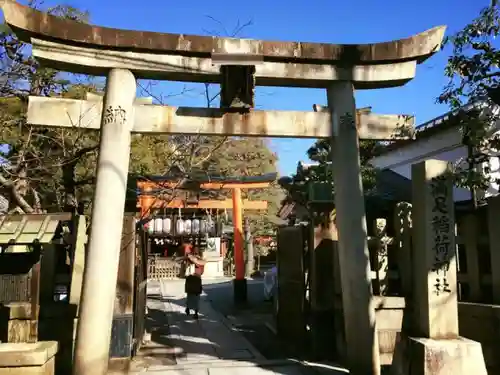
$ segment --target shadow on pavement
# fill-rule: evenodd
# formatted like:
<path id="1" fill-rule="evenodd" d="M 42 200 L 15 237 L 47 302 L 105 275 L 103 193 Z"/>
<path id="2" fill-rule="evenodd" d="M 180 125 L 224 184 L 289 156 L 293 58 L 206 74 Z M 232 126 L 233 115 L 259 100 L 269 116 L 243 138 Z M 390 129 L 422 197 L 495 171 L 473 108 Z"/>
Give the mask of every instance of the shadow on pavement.
<path id="1" fill-rule="evenodd" d="M 205 284 L 201 303 L 199 320 L 185 315 L 185 298 L 170 296 L 148 295 L 148 311 L 146 323 L 147 331 L 151 333 L 150 342 L 143 346 L 140 352 L 142 367 L 152 369 L 157 366 L 169 366 L 174 365 L 183 367 L 188 375 L 195 369 L 214 368 L 224 365 L 228 374 L 241 371 L 240 367 L 248 367 L 244 373 L 273 373 L 286 375 L 305 374 L 346 374 L 347 370 L 328 364 L 309 363 L 305 357 L 281 341 L 268 326 L 268 320 L 272 320 L 271 307 L 265 307 L 261 282 L 249 283 L 249 302 L 245 309 L 237 309 L 232 302 L 232 281 Z M 165 306 L 167 302 L 170 311 L 166 311 Z"/>

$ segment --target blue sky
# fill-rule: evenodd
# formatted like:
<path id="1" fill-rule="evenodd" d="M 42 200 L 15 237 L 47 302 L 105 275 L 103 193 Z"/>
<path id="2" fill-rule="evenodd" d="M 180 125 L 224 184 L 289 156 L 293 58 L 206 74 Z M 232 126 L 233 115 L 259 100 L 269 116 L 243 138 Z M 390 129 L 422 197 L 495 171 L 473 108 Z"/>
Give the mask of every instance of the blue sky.
<path id="1" fill-rule="evenodd" d="M 252 25 L 244 29 L 239 36 L 248 38 L 336 43 L 363 43 L 387 41 L 406 37 L 438 25 L 448 25 L 448 33 L 457 31 L 477 15 L 480 9 L 488 4 L 490 0 L 428 0 L 412 1 L 390 0 L 317 0 L 300 1 L 296 0 L 211 1 L 133 0 L 66 0 L 65 3 L 90 12 L 92 23 L 110 27 L 191 34 L 208 34 L 213 31 L 223 34 L 226 27 L 229 31 L 239 24 L 252 20 Z M 357 107 L 372 106 L 374 111 L 381 113 L 401 113 L 415 115 L 419 124 L 447 111 L 446 106 L 435 104 L 435 100 L 446 82 L 443 73 L 448 51 L 443 51 L 418 67 L 417 76 L 413 81 L 400 88 L 356 92 Z M 294 110 L 311 110 L 314 103 L 326 103 L 326 95 L 323 90 L 279 88 L 257 88 L 257 102 L 259 109 Z M 294 173 L 298 160 L 307 160 L 306 151 L 313 141 L 309 140 L 271 139 L 270 146 L 279 155 L 279 167 L 282 174 Z M 154 86 L 155 94 L 164 94 L 166 104 L 204 106 L 201 86 L 190 85 L 186 87 L 189 91 L 183 95 L 174 95 L 184 90 L 184 84 L 162 82 Z M 63 1 L 46 0 L 44 6 L 60 5 Z"/>

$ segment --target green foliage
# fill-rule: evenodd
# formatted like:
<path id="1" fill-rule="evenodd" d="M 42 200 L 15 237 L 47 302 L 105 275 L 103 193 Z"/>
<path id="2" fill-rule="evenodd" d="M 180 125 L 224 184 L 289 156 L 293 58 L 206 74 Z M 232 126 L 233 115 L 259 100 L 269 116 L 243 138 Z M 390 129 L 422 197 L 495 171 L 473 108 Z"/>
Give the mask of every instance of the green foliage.
<path id="1" fill-rule="evenodd" d="M 0 140 L 3 163 L 0 167 L 0 193 L 9 198 L 11 210 L 27 213 L 40 212 L 74 211 L 81 203 L 90 201 L 93 193 L 99 136 L 98 132 L 59 128 L 45 128 L 27 125 L 25 117 L 29 95 L 85 99 L 88 92 L 103 94 L 103 87 L 90 77 L 70 75 L 40 66 L 26 51 L 26 47 L 5 25 L 0 31 L 1 72 L 3 84 L 0 88 Z M 175 166 L 187 174 L 198 173 L 217 173 L 227 176 L 254 176 L 276 171 L 277 156 L 269 150 L 264 140 L 253 138 L 234 138 L 178 135 L 174 136 L 162 135 L 152 136 L 136 134 L 132 135 L 130 173 L 137 175 L 163 175 Z M 268 200 L 270 209 L 265 213 L 246 212 L 245 216 L 250 218 L 253 236 L 273 234 L 275 228 L 276 216 L 283 193 L 280 187 L 276 185 L 271 188 L 245 192 L 243 198 Z M 81 22 L 89 22 L 89 14 L 73 7 L 60 5 L 49 10 L 52 14 Z M 208 84 L 205 89 L 208 107 L 218 96 L 210 94 Z M 142 85 L 148 95 L 155 97 Z"/>
<path id="2" fill-rule="evenodd" d="M 466 102 L 482 97 L 488 96 L 488 89 L 498 85 L 500 56 L 499 51 L 495 46 L 494 39 L 498 36 L 500 28 L 499 23 L 499 10 L 498 6 L 484 8 L 478 17 L 460 31 L 446 38 L 444 44 L 452 47 L 452 51 L 445 69 L 445 75 L 450 79 L 438 101 L 449 103 L 452 108 L 458 108 Z"/>
<path id="3" fill-rule="evenodd" d="M 89 79 L 78 85 L 71 85 L 68 77 L 52 69 L 42 67 L 26 50 L 26 45 L 19 40 L 5 24 L 0 34 L 0 50 L 2 85 L 0 89 L 1 122 L 0 135 L 3 163 L 0 172 L 0 181 L 3 194 L 9 198 L 11 210 L 22 212 L 58 211 L 69 206 L 76 207 L 77 196 L 76 191 L 77 186 L 84 185 L 92 179 L 97 143 L 96 134 L 64 129 L 50 129 L 28 126 L 25 117 L 29 95 L 45 96 L 82 97 L 84 92 L 100 90 Z M 60 6 L 51 9 L 50 12 L 60 17 L 76 18 L 84 15 L 70 7 Z M 86 157 L 83 164 L 79 162 Z"/>
<path id="4" fill-rule="evenodd" d="M 83 11 L 70 5 L 66 4 L 60 4 L 62 5 L 57 5 L 48 9 L 47 12 L 55 16 L 67 19 L 78 22 L 86 23 L 90 23 L 90 13 L 87 11 Z"/>
<path id="5" fill-rule="evenodd" d="M 317 141 L 308 149 L 307 153 L 309 158 L 314 164 L 306 168 L 299 162 L 296 173 L 290 177 L 285 177 L 280 180 L 280 184 L 287 192 L 290 198 L 303 205 L 307 205 L 308 199 L 308 187 L 311 182 L 327 182 L 331 184 L 334 191 L 334 182 L 331 161 L 332 160 L 330 139 L 322 139 Z M 361 174 L 365 192 L 369 192 L 375 185 L 376 171 L 368 162 L 378 151 L 382 146 L 377 141 L 371 140 L 361 140 L 359 145 L 360 151 Z"/>
<path id="6" fill-rule="evenodd" d="M 42 212 L 75 211 L 80 203 L 89 202 L 92 198 L 99 137 L 97 132 L 58 128 L 44 128 L 27 125 L 25 117 L 29 95 L 46 96 L 57 96 L 84 100 L 88 92 L 103 93 L 103 88 L 91 77 L 70 75 L 40 66 L 36 60 L 26 51 L 26 47 L 5 24 L 0 32 L 0 68 L 3 84 L 0 88 L 0 137 L 2 164 L 0 171 L 1 194 L 8 198 L 10 203 L 10 210 L 21 212 Z M 175 149 L 175 141 L 170 137 L 132 135 L 132 155 L 130 169 L 132 173 L 147 174 L 161 174 L 166 172 L 170 165 L 183 156 L 183 151 L 187 147 L 185 143 Z M 48 10 L 52 14 L 81 22 L 88 22 L 89 14 L 70 6 L 60 5 Z"/>
<path id="7" fill-rule="evenodd" d="M 211 170 L 222 175 L 231 177 L 238 176 L 257 176 L 277 172 L 277 164 L 278 158 L 270 149 L 264 139 L 256 138 L 244 138 L 234 137 L 228 139 L 221 147 L 212 154 L 207 166 Z M 266 200 L 268 203 L 268 209 L 264 212 L 248 211 L 244 212 L 244 217 L 249 218 L 251 230 L 253 237 L 274 235 L 276 229 L 276 225 L 280 222 L 277 215 L 282 200 L 284 196 L 284 192 L 277 183 L 273 183 L 269 188 L 261 189 L 252 189 L 247 191 L 243 190 L 242 195 L 244 199 L 257 200 Z M 265 245 L 254 245 L 255 251 L 264 254 L 269 250 Z"/>
<path id="8" fill-rule="evenodd" d="M 498 97 L 500 72 L 499 68 L 500 58 L 500 52 L 496 46 L 495 38 L 499 35 L 500 28 L 499 7 L 494 3 L 489 7 L 485 8 L 480 12 L 479 16 L 457 33 L 446 38 L 444 46 L 451 46 L 452 50 L 445 69 L 445 75 L 449 80 L 437 101 L 448 104 L 455 114 L 452 119 L 461 127 L 463 135 L 463 143 L 469 148 L 469 155 L 463 163 L 456 166 L 455 176 L 457 185 L 471 190 L 486 189 L 492 180 L 489 168 L 483 169 L 490 156 L 496 156 L 500 143 L 500 138 L 492 133 L 492 124 L 500 119 L 497 111 L 491 111 L 492 102 L 499 103 Z M 465 104 L 476 103 L 481 100 L 485 105 L 476 105 L 474 109 L 463 108 Z"/>

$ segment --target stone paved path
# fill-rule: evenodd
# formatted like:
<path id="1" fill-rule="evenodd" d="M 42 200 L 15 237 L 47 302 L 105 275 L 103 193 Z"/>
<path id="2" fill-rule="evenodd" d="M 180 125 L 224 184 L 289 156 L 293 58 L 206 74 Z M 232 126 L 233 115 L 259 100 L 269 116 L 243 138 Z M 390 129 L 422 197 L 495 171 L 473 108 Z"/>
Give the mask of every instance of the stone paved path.
<path id="1" fill-rule="evenodd" d="M 176 358 L 177 364 L 206 361 L 231 360 L 264 359 L 258 351 L 241 335 L 233 329 L 223 316 L 212 308 L 210 303 L 203 295 L 200 304 L 200 315 L 198 320 L 185 316 L 184 286 L 182 282 L 173 281 L 160 283 L 161 294 L 164 299 L 165 309 L 168 313 L 170 337 L 173 347 L 178 348 Z"/>
<path id="2" fill-rule="evenodd" d="M 221 314 L 214 310 L 204 294 L 202 296 L 199 321 L 184 314 L 185 306 L 184 284 L 182 280 L 158 282 L 152 281 L 148 284 L 148 293 L 151 297 L 148 302 L 149 316 L 165 314 L 168 320 L 168 329 L 162 327 L 160 332 L 151 332 L 156 341 L 163 341 L 168 347 L 173 360 L 170 366 L 163 364 L 150 365 L 146 368 L 138 369 L 136 373 L 144 373 L 172 375 L 220 375 L 225 374 L 240 375 L 276 374 L 289 375 L 307 375 L 324 374 L 339 375 L 347 372 L 329 367 L 320 367 L 308 364 L 291 361 L 267 361 L 246 339 L 243 335 L 233 328 L 230 322 Z M 216 283 L 218 280 L 210 280 L 203 283 Z"/>

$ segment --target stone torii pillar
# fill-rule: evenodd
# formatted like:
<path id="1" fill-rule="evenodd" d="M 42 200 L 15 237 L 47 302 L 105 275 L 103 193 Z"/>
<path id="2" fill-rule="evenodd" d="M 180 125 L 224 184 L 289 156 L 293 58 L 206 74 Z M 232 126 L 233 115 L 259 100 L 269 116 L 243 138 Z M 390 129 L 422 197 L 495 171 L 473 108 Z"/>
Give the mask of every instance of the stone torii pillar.
<path id="1" fill-rule="evenodd" d="M 375 321 L 375 311 L 372 305 L 372 290 L 364 199 L 360 168 L 359 143 L 356 122 L 356 110 L 353 84 L 349 81 L 340 81 L 332 84 L 327 90 L 328 105 L 332 115 L 332 162 L 335 185 L 335 203 L 338 234 L 339 260 L 341 267 L 342 303 L 345 322 L 346 348 L 347 361 L 350 365 L 350 371 L 354 374 L 366 373 L 371 368 L 371 374 L 380 374 L 379 349 Z M 360 356 L 360 352 L 374 354 Z M 361 336 L 359 332 L 366 333 Z"/>
<path id="2" fill-rule="evenodd" d="M 81 297 L 80 312 L 75 345 L 73 373 L 80 375 L 105 374 L 108 368 L 109 351 L 120 251 L 129 164 L 131 131 L 134 119 L 134 104 L 136 93 L 136 81 L 134 75 L 127 69 L 112 69 L 108 74 L 101 121 L 100 144 L 97 165 L 97 175 L 92 210 L 91 227 L 86 258 Z"/>

